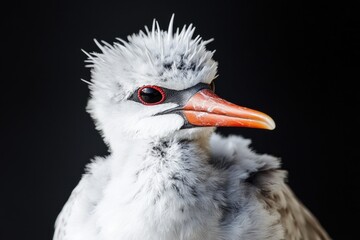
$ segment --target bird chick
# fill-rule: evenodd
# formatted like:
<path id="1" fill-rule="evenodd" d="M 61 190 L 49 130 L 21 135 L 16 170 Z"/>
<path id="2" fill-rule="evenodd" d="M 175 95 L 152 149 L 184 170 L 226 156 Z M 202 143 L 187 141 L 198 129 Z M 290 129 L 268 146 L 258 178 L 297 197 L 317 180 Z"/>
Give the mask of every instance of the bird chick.
<path id="1" fill-rule="evenodd" d="M 218 97 L 214 92 L 214 80 L 217 75 L 217 62 L 213 60 L 213 52 L 207 51 L 206 46 L 211 40 L 204 41 L 200 36 L 193 38 L 195 28 L 191 25 L 173 31 L 173 15 L 167 31 L 161 30 L 157 21 L 153 22 L 152 29 L 129 36 L 126 42 L 121 39 L 113 44 L 95 42 L 102 52 L 88 54 L 87 66 L 91 68 L 91 80 L 89 84 L 91 95 L 87 108 L 109 148 L 110 154 L 105 157 L 97 157 L 86 167 L 86 171 L 57 218 L 55 225 L 54 240 L 222 240 L 260 239 L 275 240 L 283 239 L 298 240 L 330 239 L 316 219 L 297 199 L 285 183 L 286 171 L 280 169 L 279 159 L 269 155 L 256 153 L 250 149 L 250 140 L 237 136 L 224 137 L 214 132 L 215 128 L 224 126 L 275 129 L 275 123 L 269 116 L 261 112 L 236 105 Z"/>

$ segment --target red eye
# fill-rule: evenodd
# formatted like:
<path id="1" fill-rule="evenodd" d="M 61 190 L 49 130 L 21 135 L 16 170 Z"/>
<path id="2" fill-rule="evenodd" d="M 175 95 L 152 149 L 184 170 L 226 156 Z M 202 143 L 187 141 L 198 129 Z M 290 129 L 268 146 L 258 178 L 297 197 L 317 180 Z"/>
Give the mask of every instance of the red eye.
<path id="1" fill-rule="evenodd" d="M 144 86 L 139 89 L 138 92 L 138 98 L 141 102 L 142 103 L 146 105 L 154 105 L 162 103 L 165 99 L 165 93 L 162 88 L 156 86 L 152 86 L 148 85 L 149 86 Z"/>

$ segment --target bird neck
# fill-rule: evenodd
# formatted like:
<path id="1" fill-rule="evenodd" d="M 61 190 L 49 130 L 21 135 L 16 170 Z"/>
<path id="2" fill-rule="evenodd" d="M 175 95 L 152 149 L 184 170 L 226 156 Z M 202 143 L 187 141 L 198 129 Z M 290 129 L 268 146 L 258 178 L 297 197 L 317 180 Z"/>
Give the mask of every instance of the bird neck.
<path id="1" fill-rule="evenodd" d="M 119 144 L 117 149 L 112 154 L 110 158 L 110 170 L 111 178 L 120 178 L 130 185 L 134 185 L 134 188 L 141 188 L 151 182 L 153 185 L 147 186 L 150 188 L 162 185 L 177 176 L 190 181 L 202 181 L 206 182 L 209 174 L 214 171 L 212 167 L 209 163 L 210 155 L 209 144 L 212 131 L 204 131 L 200 134 L 190 136 L 182 134 L 156 139 L 128 139 Z"/>
<path id="2" fill-rule="evenodd" d="M 212 132 L 204 132 L 201 134 L 192 135 L 180 134 L 175 134 L 173 135 L 155 139 L 141 138 L 133 139 L 135 138 L 122 139 L 117 143 L 112 145 L 111 151 L 112 153 L 112 168 L 114 171 L 127 169 L 127 173 L 132 169 L 143 165 L 149 163 L 156 165 L 166 162 L 188 158 L 194 161 L 203 161 L 208 158 L 209 152 L 209 140 Z"/>

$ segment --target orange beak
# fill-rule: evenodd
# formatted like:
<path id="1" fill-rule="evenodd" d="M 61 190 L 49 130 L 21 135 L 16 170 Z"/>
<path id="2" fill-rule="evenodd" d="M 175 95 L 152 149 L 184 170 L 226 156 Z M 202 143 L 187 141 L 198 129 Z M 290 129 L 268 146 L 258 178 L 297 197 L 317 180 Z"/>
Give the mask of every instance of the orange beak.
<path id="1" fill-rule="evenodd" d="M 208 126 L 231 127 L 237 127 L 258 128 L 271 130 L 275 128 L 275 124 L 272 118 L 261 112 L 233 104 L 219 97 L 210 90 L 204 89 L 193 95 L 182 109 L 184 115 L 190 124 L 197 126 Z"/>

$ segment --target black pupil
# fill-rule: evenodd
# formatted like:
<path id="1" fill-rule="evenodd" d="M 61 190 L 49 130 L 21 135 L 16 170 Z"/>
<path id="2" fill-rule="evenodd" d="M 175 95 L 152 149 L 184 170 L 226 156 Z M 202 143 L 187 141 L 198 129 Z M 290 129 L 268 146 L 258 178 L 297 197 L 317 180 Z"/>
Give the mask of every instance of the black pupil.
<path id="1" fill-rule="evenodd" d="M 146 88 L 141 89 L 140 94 L 141 99 L 145 102 L 148 103 L 156 103 L 161 101 L 163 97 L 161 93 L 157 90 L 153 88 L 149 87 L 144 87 Z"/>

